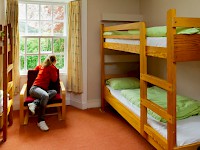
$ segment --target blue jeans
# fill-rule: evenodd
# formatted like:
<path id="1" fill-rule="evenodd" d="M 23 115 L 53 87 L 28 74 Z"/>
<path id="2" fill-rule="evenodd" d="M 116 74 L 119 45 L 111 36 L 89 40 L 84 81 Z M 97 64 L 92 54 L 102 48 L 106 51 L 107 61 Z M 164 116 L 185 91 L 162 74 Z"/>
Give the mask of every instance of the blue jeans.
<path id="1" fill-rule="evenodd" d="M 44 121 L 44 118 L 46 106 L 49 100 L 50 99 L 54 97 L 57 93 L 57 91 L 55 90 L 50 90 L 46 91 L 41 88 L 36 86 L 32 86 L 30 89 L 29 93 L 31 94 L 29 95 L 35 98 L 37 98 L 32 102 L 34 103 L 39 107 L 38 114 L 38 122 L 43 121 Z"/>

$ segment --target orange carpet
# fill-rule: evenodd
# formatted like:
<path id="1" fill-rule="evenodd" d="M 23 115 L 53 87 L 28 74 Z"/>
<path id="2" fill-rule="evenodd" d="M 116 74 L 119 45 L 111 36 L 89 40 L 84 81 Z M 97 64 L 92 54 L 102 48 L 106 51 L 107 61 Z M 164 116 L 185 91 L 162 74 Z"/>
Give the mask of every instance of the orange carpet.
<path id="1" fill-rule="evenodd" d="M 12 126 L 8 127 L 8 138 L 6 142 L 0 145 L 0 150 L 155 150 L 147 141 L 143 139 L 137 131 L 133 128 L 118 114 L 111 108 L 107 108 L 105 112 L 101 112 L 98 108 L 94 108 L 85 110 L 78 109 L 71 106 L 67 106 L 66 121 L 58 121 L 57 115 L 46 116 L 46 121 L 50 129 L 48 132 L 44 132 L 40 131 L 36 125 L 37 119 L 36 117 L 31 117 L 27 126 L 19 126 L 19 111 L 14 111 L 14 122 Z"/>

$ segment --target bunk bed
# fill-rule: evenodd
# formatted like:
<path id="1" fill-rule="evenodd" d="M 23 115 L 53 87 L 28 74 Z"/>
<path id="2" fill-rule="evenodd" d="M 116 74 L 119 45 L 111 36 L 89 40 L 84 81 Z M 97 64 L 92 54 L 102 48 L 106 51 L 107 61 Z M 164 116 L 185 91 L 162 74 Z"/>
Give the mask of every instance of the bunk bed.
<path id="1" fill-rule="evenodd" d="M 1 63 L 2 64 L 3 64 L 1 73 L 3 74 L 1 80 L 2 81 L 1 84 L 0 89 L 2 94 L 3 100 L 2 98 L 3 102 L 2 104 L 1 102 L 1 107 L 3 107 L 3 110 L 0 113 L 0 127 L 2 134 L 1 141 L 4 142 L 7 140 L 7 128 L 8 124 L 10 127 L 13 123 L 13 95 L 14 91 L 13 86 L 13 53 L 12 48 L 13 50 L 12 43 L 12 31 L 11 24 L 9 24 L 4 26 L 2 25 L 0 25 L 0 34 L 1 32 L 0 41 L 0 54 L 3 59 Z"/>
<path id="2" fill-rule="evenodd" d="M 175 149 L 189 150 L 200 148 L 200 137 L 192 142 L 178 143 L 180 135 L 178 135 L 179 130 L 177 124 L 179 125 L 179 121 L 176 120 L 176 62 L 195 61 L 200 61 L 200 34 L 193 34 L 189 35 L 183 34 L 176 34 L 176 27 L 193 27 L 200 28 L 200 18 L 192 18 L 176 17 L 176 9 L 170 9 L 167 13 L 167 26 L 166 46 L 153 46 L 147 44 L 146 29 L 144 22 L 140 22 L 111 26 L 107 26 L 101 25 L 101 96 L 101 106 L 104 111 L 106 102 L 108 103 L 125 119 L 150 143 L 157 149 L 166 149 L 170 150 Z M 139 109 L 125 102 L 120 101 L 117 95 L 113 94 L 117 90 L 113 90 L 106 85 L 106 80 L 113 77 L 118 77 L 122 75 L 107 75 L 105 69 L 105 49 L 128 52 L 129 53 L 140 54 L 140 105 Z M 161 79 L 147 73 L 147 56 L 162 58 L 167 61 L 167 80 Z M 149 100 L 147 96 L 148 83 L 159 87 L 167 91 L 167 110 Z M 147 110 L 149 109 L 156 113 L 165 119 L 166 123 L 162 125 L 161 130 L 165 130 L 166 135 L 162 135 L 155 127 L 159 128 L 159 123 L 148 117 Z M 133 35 L 113 35 L 104 34 L 105 32 L 116 31 L 125 31 L 128 30 L 139 30 L 139 34 Z M 136 44 L 131 44 L 109 41 L 108 39 L 115 39 L 136 41 Z M 191 122 L 192 119 L 184 119 L 185 122 Z M 198 123 L 199 125 L 200 119 L 197 120 Z"/>

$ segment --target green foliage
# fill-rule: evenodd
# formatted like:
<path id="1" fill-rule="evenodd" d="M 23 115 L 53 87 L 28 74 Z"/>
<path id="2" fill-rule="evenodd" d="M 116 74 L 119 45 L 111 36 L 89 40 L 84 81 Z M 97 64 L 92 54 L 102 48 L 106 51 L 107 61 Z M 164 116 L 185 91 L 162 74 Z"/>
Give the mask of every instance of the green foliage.
<path id="1" fill-rule="evenodd" d="M 52 51 L 52 45 L 51 47 L 52 39 L 50 38 L 42 38 L 40 39 L 41 51 Z"/>
<path id="2" fill-rule="evenodd" d="M 64 39 L 62 38 L 58 38 L 53 40 L 54 52 L 64 52 Z"/>
<path id="3" fill-rule="evenodd" d="M 26 58 L 27 65 L 27 69 L 34 69 L 39 63 L 39 42 L 39 38 L 27 38 L 27 47 L 25 47 L 25 38 L 20 38 L 20 70 L 24 70 L 25 68 L 25 60 Z M 53 40 L 53 45 L 54 53 L 56 53 L 57 62 L 56 67 L 60 69 L 63 69 L 64 67 L 64 39 L 62 38 L 54 38 L 56 39 L 50 38 L 41 38 L 40 41 L 40 46 L 41 50 L 40 57 L 40 63 L 42 63 L 45 59 L 48 56 L 44 54 L 48 52 L 48 54 L 53 53 L 52 48 L 52 42 Z M 27 55 L 25 58 L 25 50 L 27 50 Z M 33 55 L 28 55 L 30 54 L 35 54 Z M 61 53 L 63 54 L 58 54 Z"/>
<path id="4" fill-rule="evenodd" d="M 56 55 L 57 60 L 56 67 L 60 69 L 62 69 L 64 66 L 64 56 L 62 55 Z"/>
<path id="5" fill-rule="evenodd" d="M 25 44 L 25 39 L 24 38 L 20 38 L 20 52 L 24 54 L 25 50 L 25 46 L 24 48 Z"/>
<path id="6" fill-rule="evenodd" d="M 37 66 L 38 62 L 38 56 L 27 56 L 27 69 L 30 70 L 28 69 L 33 69 Z"/>
<path id="7" fill-rule="evenodd" d="M 24 70 L 24 56 L 20 56 L 20 70 Z"/>
<path id="8" fill-rule="evenodd" d="M 39 49 L 39 39 L 37 38 L 27 38 L 27 53 L 37 53 Z"/>

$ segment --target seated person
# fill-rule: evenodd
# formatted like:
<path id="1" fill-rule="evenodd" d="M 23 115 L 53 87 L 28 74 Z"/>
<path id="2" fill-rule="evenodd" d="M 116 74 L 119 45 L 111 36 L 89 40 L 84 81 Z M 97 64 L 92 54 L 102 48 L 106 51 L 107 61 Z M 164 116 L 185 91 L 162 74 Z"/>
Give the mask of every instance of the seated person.
<path id="1" fill-rule="evenodd" d="M 50 81 L 55 82 L 58 78 L 57 69 L 55 65 L 56 63 L 56 58 L 54 55 L 50 55 L 44 60 L 43 64 L 36 67 L 35 70 L 39 70 L 38 74 L 32 86 L 29 91 L 30 95 L 31 96 L 35 98 L 36 98 L 33 102 L 28 104 L 28 107 L 32 114 L 35 114 L 35 110 L 37 106 L 38 108 L 38 121 L 37 126 L 43 131 L 48 131 L 49 129 L 49 128 L 46 123 L 44 117 L 45 113 L 45 109 L 49 99 L 53 98 L 57 93 L 57 91 L 55 90 L 49 90 L 48 87 L 50 83 Z"/>

